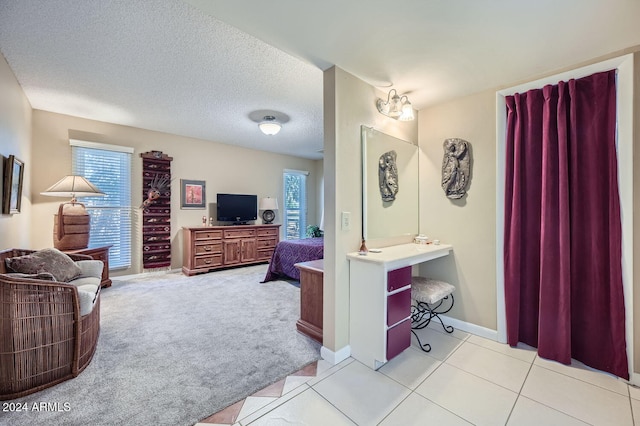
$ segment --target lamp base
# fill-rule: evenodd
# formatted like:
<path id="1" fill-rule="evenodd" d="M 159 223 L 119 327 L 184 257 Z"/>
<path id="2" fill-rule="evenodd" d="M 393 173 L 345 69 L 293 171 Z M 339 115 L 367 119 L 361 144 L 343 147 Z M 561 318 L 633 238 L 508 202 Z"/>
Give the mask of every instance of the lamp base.
<path id="1" fill-rule="evenodd" d="M 273 210 L 264 210 L 262 214 L 263 222 L 265 224 L 271 224 L 275 218 L 275 214 Z"/>
<path id="2" fill-rule="evenodd" d="M 90 218 L 82 203 L 66 203 L 60 205 L 58 214 L 54 215 L 54 220 L 53 243 L 54 247 L 62 251 L 69 250 L 82 249 L 88 247 L 90 231 Z"/>

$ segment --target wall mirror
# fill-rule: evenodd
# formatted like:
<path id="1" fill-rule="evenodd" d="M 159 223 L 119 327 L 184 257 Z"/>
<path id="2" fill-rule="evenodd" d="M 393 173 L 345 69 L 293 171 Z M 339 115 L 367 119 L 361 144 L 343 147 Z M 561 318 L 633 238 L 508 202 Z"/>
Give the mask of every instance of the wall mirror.
<path id="1" fill-rule="evenodd" d="M 410 142 L 399 139 L 366 126 L 361 126 L 363 186 L 362 198 L 363 202 L 363 238 L 368 241 L 385 238 L 408 236 L 413 236 L 419 232 L 419 170 L 418 166 L 419 150 L 417 146 Z"/>

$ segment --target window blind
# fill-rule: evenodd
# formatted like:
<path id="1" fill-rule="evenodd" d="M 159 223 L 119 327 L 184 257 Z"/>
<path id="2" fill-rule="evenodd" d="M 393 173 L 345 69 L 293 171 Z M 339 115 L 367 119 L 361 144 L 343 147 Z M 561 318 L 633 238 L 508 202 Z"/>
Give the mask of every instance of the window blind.
<path id="1" fill-rule="evenodd" d="M 285 239 L 297 239 L 304 238 L 306 234 L 307 198 L 306 183 L 309 172 L 305 171 L 289 170 L 285 170 L 283 174 L 284 202 L 284 213 Z"/>
<path id="2" fill-rule="evenodd" d="M 112 149 L 110 145 L 106 145 L 72 140 L 72 169 L 74 174 L 83 176 L 105 193 L 104 197 L 79 197 L 79 201 L 85 205 L 91 219 L 91 228 L 89 245 L 93 247 L 97 246 L 112 245 L 109 251 L 109 262 L 112 269 L 131 267 L 131 217 L 132 213 L 131 198 L 131 155 L 132 149 L 123 147 L 116 147 Z"/>

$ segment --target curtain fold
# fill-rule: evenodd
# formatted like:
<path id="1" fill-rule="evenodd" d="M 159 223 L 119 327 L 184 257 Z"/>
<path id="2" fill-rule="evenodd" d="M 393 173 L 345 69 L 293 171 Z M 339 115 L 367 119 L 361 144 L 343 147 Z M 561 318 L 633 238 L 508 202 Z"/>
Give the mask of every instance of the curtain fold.
<path id="1" fill-rule="evenodd" d="M 615 70 L 614 70 L 507 97 L 505 216 L 505 289 L 508 344 L 515 345 L 520 341 L 537 348 L 540 356 L 567 364 L 574 358 L 590 366 L 629 379 L 625 338 L 625 322 L 621 259 L 621 225 L 617 175 L 616 140 L 616 106 Z"/>

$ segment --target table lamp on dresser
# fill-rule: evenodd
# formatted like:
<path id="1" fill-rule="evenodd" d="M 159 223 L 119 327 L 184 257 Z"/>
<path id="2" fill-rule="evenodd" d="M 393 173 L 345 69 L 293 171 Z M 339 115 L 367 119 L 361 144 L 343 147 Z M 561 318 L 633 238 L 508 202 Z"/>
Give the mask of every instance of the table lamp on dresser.
<path id="1" fill-rule="evenodd" d="M 71 201 L 60 204 L 58 212 L 54 217 L 54 230 L 53 235 L 54 247 L 60 250 L 70 250 L 86 248 L 88 246 L 90 231 L 90 218 L 85 208 L 84 204 L 78 202 L 76 197 L 93 196 L 104 196 L 105 194 L 82 176 L 67 175 L 45 191 L 40 195 L 63 197 L 71 197 Z"/>
<path id="2" fill-rule="evenodd" d="M 263 223 L 267 224 L 271 224 L 275 218 L 275 214 L 274 210 L 278 210 L 278 204 L 276 198 L 265 197 L 267 198 L 261 198 L 259 202 L 259 210 L 263 211 L 262 215 Z"/>

